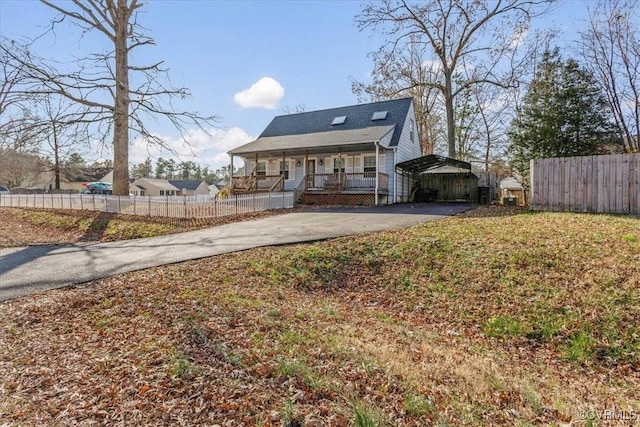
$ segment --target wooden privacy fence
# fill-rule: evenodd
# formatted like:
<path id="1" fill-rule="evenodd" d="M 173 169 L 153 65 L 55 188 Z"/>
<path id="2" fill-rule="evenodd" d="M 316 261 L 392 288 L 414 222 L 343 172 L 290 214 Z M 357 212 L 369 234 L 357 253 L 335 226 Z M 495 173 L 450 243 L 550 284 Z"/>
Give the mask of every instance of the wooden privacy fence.
<path id="1" fill-rule="evenodd" d="M 291 208 L 294 204 L 293 192 L 280 192 L 278 193 L 260 193 L 236 195 L 223 199 L 215 199 L 204 201 L 186 197 L 142 197 L 89 194 L 4 194 L 0 195 L 0 207 L 18 207 L 29 208 L 86 210 L 152 217 L 195 219 L 202 218 L 210 218 L 275 209 Z"/>
<path id="2" fill-rule="evenodd" d="M 612 155 L 541 159 L 532 160 L 530 164 L 531 179 L 530 198 L 530 209 L 536 210 L 586 212 L 611 213 L 640 214 L 640 154 L 618 154 Z"/>

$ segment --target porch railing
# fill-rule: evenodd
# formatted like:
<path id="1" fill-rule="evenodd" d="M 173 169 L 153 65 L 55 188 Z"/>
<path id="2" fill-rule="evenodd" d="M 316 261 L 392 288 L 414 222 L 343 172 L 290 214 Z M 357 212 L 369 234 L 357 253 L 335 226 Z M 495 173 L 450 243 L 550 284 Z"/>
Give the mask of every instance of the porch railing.
<path id="1" fill-rule="evenodd" d="M 305 186 L 307 190 L 333 190 L 337 191 L 354 190 L 375 190 L 376 186 L 376 175 L 378 180 L 378 189 L 388 190 L 389 175 L 378 172 L 363 172 L 361 173 L 341 173 L 319 174 L 308 174 L 305 178 Z"/>
<path id="2" fill-rule="evenodd" d="M 260 190 L 265 191 L 283 191 L 284 187 L 284 180 L 281 175 L 251 175 L 245 176 L 233 177 L 231 181 L 233 190 L 252 191 L 256 191 Z"/>

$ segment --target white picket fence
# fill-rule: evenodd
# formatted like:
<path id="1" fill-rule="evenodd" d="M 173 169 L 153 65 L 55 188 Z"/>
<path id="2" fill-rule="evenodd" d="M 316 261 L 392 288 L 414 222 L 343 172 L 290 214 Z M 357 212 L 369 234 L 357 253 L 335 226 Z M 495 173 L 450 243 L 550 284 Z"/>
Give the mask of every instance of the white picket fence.
<path id="1" fill-rule="evenodd" d="M 179 218 L 189 219 L 204 218 L 210 218 L 275 209 L 293 208 L 294 202 L 294 192 L 263 193 L 236 195 L 223 199 L 216 199 L 204 201 L 188 197 L 143 197 L 88 194 L 0 194 L 0 207 L 14 207 L 48 209 L 59 209 L 86 210 L 152 217 Z"/>

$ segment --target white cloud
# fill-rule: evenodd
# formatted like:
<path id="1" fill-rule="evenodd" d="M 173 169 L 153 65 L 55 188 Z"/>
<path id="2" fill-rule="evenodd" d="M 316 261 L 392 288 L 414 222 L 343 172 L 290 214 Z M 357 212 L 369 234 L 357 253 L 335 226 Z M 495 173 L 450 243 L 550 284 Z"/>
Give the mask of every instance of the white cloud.
<path id="1" fill-rule="evenodd" d="M 510 42 L 510 48 L 512 49 L 516 49 L 520 47 L 526 40 L 529 32 L 528 29 L 523 27 L 523 28 L 516 29 L 516 31 L 511 35 Z"/>
<path id="2" fill-rule="evenodd" d="M 136 139 L 130 146 L 130 163 L 136 164 L 144 161 L 147 157 L 151 157 L 154 168 L 156 160 L 160 157 L 167 159 L 172 158 L 177 162 L 192 161 L 203 166 L 208 166 L 214 170 L 229 164 L 229 156 L 225 153 L 231 149 L 256 139 L 240 128 L 234 127 L 227 129 L 219 129 L 213 128 L 208 130 L 196 129 L 188 131 L 184 137 L 174 138 L 158 135 L 175 153 L 153 144 L 149 144 L 141 138 Z M 235 159 L 234 166 L 238 167 L 239 159 Z"/>
<path id="3" fill-rule="evenodd" d="M 275 109 L 277 106 L 280 100 L 284 95 L 284 89 L 280 83 L 271 77 L 263 77 L 255 83 L 250 88 L 240 91 L 234 95 L 234 102 L 244 108 L 256 108 Z"/>

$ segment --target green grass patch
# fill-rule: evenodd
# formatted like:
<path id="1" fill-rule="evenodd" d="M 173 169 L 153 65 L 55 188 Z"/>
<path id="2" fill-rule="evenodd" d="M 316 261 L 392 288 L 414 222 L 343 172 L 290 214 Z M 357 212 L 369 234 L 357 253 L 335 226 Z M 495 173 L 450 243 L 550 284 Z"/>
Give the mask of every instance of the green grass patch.
<path id="1" fill-rule="evenodd" d="M 404 410 L 407 415 L 414 417 L 418 417 L 426 415 L 430 415 L 434 413 L 436 409 L 429 399 L 425 396 L 411 393 L 405 395 L 404 400 Z"/>
<path id="2" fill-rule="evenodd" d="M 483 325 L 483 330 L 486 335 L 490 337 L 517 337 L 521 335 L 522 331 L 522 326 L 519 320 L 505 316 L 493 317 Z"/>
<path id="3" fill-rule="evenodd" d="M 594 353 L 594 340 L 590 331 L 581 331 L 570 337 L 569 341 L 565 346 L 565 354 L 567 359 L 572 361 L 583 362 L 591 359 Z"/>

